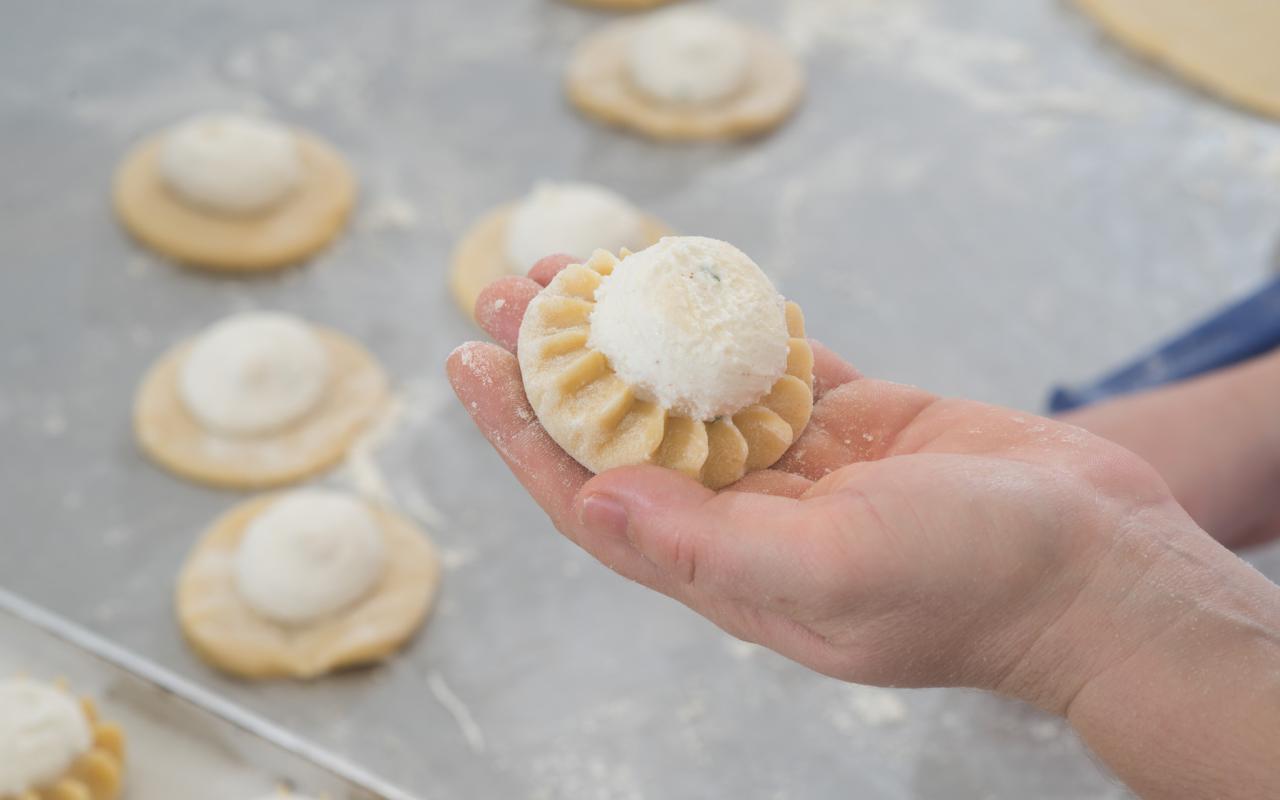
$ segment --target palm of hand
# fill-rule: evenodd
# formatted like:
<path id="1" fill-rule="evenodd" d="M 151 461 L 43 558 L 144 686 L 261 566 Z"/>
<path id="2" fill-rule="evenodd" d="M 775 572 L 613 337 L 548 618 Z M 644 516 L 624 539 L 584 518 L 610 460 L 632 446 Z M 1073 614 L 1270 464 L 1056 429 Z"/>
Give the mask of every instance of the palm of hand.
<path id="1" fill-rule="evenodd" d="M 866 378 L 816 342 L 814 417 L 805 432 L 775 468 L 752 474 L 718 494 L 677 473 L 653 467 L 619 469 L 594 477 L 559 448 L 539 426 L 525 397 L 513 349 L 527 302 L 571 259 L 557 256 L 540 261 L 526 278 L 507 278 L 488 288 L 477 303 L 477 318 L 501 346 L 472 343 L 459 348 L 449 359 L 450 382 L 477 424 L 558 529 L 614 570 L 688 605 L 734 635 L 765 645 L 820 671 L 843 678 L 887 685 L 968 685 L 994 688 L 1016 670 L 1045 628 L 1065 613 L 1108 548 L 1107 525 L 1173 502 L 1162 482 L 1146 464 L 1125 450 L 1068 425 L 975 402 L 941 399 L 920 389 Z"/>

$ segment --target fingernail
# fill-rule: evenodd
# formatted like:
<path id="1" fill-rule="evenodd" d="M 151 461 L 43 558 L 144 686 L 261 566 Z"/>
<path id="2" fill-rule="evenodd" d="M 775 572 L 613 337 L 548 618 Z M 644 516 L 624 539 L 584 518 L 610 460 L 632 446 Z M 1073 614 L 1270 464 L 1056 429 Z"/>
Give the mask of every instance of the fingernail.
<path id="1" fill-rule="evenodd" d="M 616 500 L 604 494 L 595 494 L 587 497 L 583 502 L 580 518 L 584 526 L 595 533 L 618 538 L 625 538 L 628 530 L 628 520 L 625 508 Z"/>

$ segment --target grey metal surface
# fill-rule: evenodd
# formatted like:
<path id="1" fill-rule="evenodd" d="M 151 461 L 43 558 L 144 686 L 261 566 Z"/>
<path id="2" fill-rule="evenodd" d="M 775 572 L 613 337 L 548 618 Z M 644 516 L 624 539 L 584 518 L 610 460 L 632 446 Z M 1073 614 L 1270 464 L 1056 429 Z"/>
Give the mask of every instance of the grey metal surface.
<path id="1" fill-rule="evenodd" d="M 0 670 L 34 676 L 58 676 L 78 695 L 92 697 L 101 717 L 126 731 L 126 747 L 144 755 L 128 765 L 128 795 L 133 800 L 170 800 L 179 787 L 185 800 L 222 800 L 229 796 L 267 796 L 283 785 L 307 795 L 343 800 L 412 800 L 407 794 L 305 740 L 146 660 L 9 592 L 0 589 Z"/>
<path id="2" fill-rule="evenodd" d="M 676 605 L 620 580 L 558 538 L 452 402 L 440 366 L 452 346 L 475 333 L 453 307 L 443 281 L 450 246 L 472 218 L 544 177 L 574 177 L 610 183 L 681 230 L 727 238 L 752 254 L 806 310 L 813 332 L 874 374 L 1034 410 L 1051 380 L 1087 377 L 1260 280 L 1280 222 L 1280 129 L 1196 95 L 1106 45 L 1068 6 L 1047 0 L 755 0 L 722 4 L 783 34 L 807 62 L 811 93 L 800 115 L 774 137 L 742 145 L 670 147 L 650 144 L 579 120 L 563 103 L 556 78 L 571 45 L 608 17 L 549 1 L 127 2 L 10 4 L 0 36 L 0 415 L 1 583 L 425 797 L 596 798 L 1090 798 L 1122 795 L 1059 724 L 1017 705 L 970 692 L 894 692 L 841 685 L 732 640 Z M 130 442 L 129 408 L 136 379 L 164 346 L 230 310 L 251 306 L 292 309 L 363 339 L 396 376 L 408 409 L 396 434 L 369 463 L 333 478 L 368 483 L 380 474 L 399 503 L 430 526 L 449 563 L 438 613 L 412 647 L 387 665 L 310 683 L 239 684 L 206 669 L 182 643 L 169 607 L 173 576 L 201 528 L 240 496 L 193 487 L 148 466 Z M 185 113 L 215 107 L 262 107 L 328 135 L 351 157 L 364 187 L 357 222 L 339 245 L 306 267 L 263 279 L 227 279 L 176 269 L 136 250 L 113 224 L 106 196 L 112 167 L 132 141 Z M 1280 552 L 1268 550 L 1258 563 L 1280 576 Z"/>

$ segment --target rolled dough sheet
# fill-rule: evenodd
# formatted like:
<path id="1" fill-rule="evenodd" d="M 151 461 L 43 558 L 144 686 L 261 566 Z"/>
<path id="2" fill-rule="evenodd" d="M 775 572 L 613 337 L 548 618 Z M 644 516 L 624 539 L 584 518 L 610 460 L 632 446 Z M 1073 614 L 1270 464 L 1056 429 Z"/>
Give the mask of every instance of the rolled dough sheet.
<path id="1" fill-rule="evenodd" d="M 1081 9 L 1124 45 L 1202 88 L 1249 109 L 1280 118 L 1280 0 L 1077 0 Z"/>

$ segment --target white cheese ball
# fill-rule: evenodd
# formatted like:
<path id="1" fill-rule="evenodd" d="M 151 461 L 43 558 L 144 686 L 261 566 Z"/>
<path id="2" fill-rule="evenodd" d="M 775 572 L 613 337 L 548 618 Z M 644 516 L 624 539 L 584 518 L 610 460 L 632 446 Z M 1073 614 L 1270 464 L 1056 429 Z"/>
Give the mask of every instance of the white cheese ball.
<path id="1" fill-rule="evenodd" d="M 340 492 L 317 489 L 296 490 L 279 498 L 249 524 L 234 557 L 234 578 L 238 593 L 253 610 L 272 621 L 287 625 L 300 625 L 334 615 L 368 594 L 382 578 L 388 562 L 384 534 L 374 515 L 362 501 Z"/>
<path id="2" fill-rule="evenodd" d="M 290 315 L 271 312 L 246 312 L 231 316 L 210 327 L 197 338 L 180 367 L 179 392 L 186 407 L 207 430 L 235 437 L 258 436 L 287 427 L 317 407 L 328 389 L 331 376 L 330 358 L 322 341 L 308 324 Z"/>
<path id="3" fill-rule="evenodd" d="M 623 259 L 597 289 L 588 345 L 602 352 L 618 376 L 636 389 L 638 396 L 682 415 L 705 421 L 734 413 L 760 400 L 786 371 L 789 337 L 786 324 L 784 301 L 760 268 L 745 254 L 726 242 L 702 237 L 666 237 L 654 246 Z"/>
<path id="4" fill-rule="evenodd" d="M 93 741 L 88 720 L 78 702 L 66 693 L 53 686 L 24 679 L 0 681 L 0 797 L 18 796 L 38 786 L 43 786 L 61 777 L 78 757 L 88 751 Z"/>
<path id="5" fill-rule="evenodd" d="M 679 105 L 709 105 L 725 99 L 741 89 L 749 73 L 750 57 L 748 36 L 739 24 L 715 12 L 691 7 L 676 7 L 649 15 L 640 23 L 630 41 L 626 55 L 627 70 L 632 81 L 641 91 L 662 102 Z"/>
<path id="6" fill-rule="evenodd" d="M 165 136 L 159 156 L 159 169 L 163 181 L 185 201 L 215 213 L 230 215 L 252 215 L 280 204 L 302 181 L 303 167 L 295 133 L 278 123 L 237 114 L 208 114 L 194 117 L 177 124 Z"/>
<path id="7" fill-rule="evenodd" d="M 562 183 L 540 183 L 515 209 L 507 225 L 506 238 L 506 254 L 513 272 L 523 274 L 541 258 L 560 252 L 586 260 L 597 248 L 615 252 L 622 248 L 638 249 L 647 243 L 644 217 L 632 204 L 616 193 L 595 184 L 566 182 Z"/>

